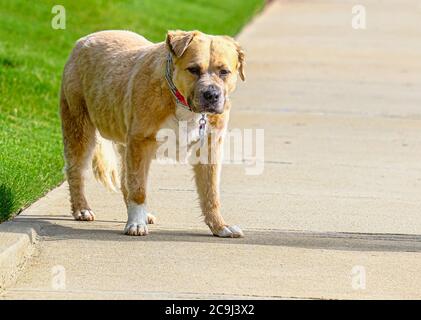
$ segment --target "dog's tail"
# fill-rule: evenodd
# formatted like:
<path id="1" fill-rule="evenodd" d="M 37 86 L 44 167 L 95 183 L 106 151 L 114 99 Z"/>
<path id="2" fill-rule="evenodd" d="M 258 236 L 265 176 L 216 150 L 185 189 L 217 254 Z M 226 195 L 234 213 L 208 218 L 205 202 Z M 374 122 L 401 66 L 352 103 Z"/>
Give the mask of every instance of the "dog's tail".
<path id="1" fill-rule="evenodd" d="M 97 181 L 101 183 L 108 189 L 112 191 L 116 191 L 120 189 L 119 166 L 119 162 L 118 155 L 116 151 L 116 147 L 113 142 L 102 138 L 98 133 L 96 139 L 97 140 L 92 160 L 92 169 L 95 177 Z"/>

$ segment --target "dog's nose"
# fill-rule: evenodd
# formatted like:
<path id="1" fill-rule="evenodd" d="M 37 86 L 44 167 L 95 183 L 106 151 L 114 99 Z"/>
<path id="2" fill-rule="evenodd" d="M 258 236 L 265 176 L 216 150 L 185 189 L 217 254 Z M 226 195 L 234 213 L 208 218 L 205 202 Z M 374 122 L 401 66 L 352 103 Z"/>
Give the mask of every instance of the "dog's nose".
<path id="1" fill-rule="evenodd" d="M 203 94 L 204 99 L 209 103 L 211 104 L 215 104 L 219 99 L 221 94 L 219 89 L 216 86 L 212 85 L 207 88 L 207 89 Z"/>

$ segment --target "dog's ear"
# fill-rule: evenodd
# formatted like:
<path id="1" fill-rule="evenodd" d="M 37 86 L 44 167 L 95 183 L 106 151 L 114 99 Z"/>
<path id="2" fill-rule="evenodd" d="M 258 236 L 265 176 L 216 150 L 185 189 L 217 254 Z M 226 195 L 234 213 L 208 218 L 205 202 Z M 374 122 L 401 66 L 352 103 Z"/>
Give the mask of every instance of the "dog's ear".
<path id="1" fill-rule="evenodd" d="M 178 30 L 174 31 L 168 31 L 166 39 L 166 43 L 168 47 L 168 48 L 177 58 L 181 57 L 193 39 L 195 35 L 195 32 L 189 32 Z"/>
<path id="2" fill-rule="evenodd" d="M 236 43 L 238 56 L 238 61 L 239 65 L 238 70 L 240 77 L 243 80 L 241 81 L 245 81 L 245 73 L 244 69 L 245 65 L 245 53 L 244 51 L 238 43 Z"/>
<path id="3" fill-rule="evenodd" d="M 225 36 L 225 38 L 232 42 L 234 45 L 236 49 L 238 56 L 238 63 L 237 67 L 239 74 L 240 77 L 242 81 L 245 81 L 245 70 L 244 72 L 245 64 L 245 53 L 244 51 L 238 42 L 231 37 L 229 36 Z"/>

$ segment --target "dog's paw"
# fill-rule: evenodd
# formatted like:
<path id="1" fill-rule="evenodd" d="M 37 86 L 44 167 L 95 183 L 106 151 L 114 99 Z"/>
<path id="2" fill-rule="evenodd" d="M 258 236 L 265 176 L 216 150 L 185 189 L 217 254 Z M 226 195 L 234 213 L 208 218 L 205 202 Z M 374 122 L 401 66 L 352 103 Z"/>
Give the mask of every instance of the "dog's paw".
<path id="1" fill-rule="evenodd" d="M 214 235 L 218 237 L 229 238 L 237 238 L 244 237 L 244 235 L 242 231 L 239 227 L 234 225 L 235 226 L 226 226 L 224 227 Z"/>
<path id="2" fill-rule="evenodd" d="M 83 210 L 78 210 L 73 214 L 75 219 L 79 221 L 93 221 L 95 220 L 95 216 L 92 210 L 86 209 L 81 209 Z"/>
<path id="3" fill-rule="evenodd" d="M 149 213 L 147 215 L 147 223 L 150 224 L 156 224 L 156 220 L 157 220 L 155 216 Z"/>
<path id="4" fill-rule="evenodd" d="M 144 236 L 148 234 L 148 230 L 147 225 L 150 221 L 154 222 L 154 217 L 152 215 L 148 214 L 146 210 L 146 206 L 143 204 L 129 203 L 128 208 L 128 220 L 125 227 L 124 232 L 126 235 L 135 236 Z"/>
<path id="5" fill-rule="evenodd" d="M 124 228 L 124 232 L 126 235 L 135 236 L 143 236 L 148 234 L 148 229 L 145 223 L 127 223 L 125 229 Z"/>

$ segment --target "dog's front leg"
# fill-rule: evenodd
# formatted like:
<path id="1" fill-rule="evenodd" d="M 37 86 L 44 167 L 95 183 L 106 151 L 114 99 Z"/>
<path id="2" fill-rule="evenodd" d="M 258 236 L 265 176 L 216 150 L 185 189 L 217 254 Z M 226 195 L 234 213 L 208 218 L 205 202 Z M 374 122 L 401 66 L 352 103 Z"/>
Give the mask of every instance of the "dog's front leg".
<path id="1" fill-rule="evenodd" d="M 223 138 L 221 137 L 214 142 L 212 142 L 209 136 L 208 143 L 208 152 L 207 161 L 203 161 L 203 156 L 201 161 L 193 166 L 195 176 L 195 180 L 199 197 L 200 204 L 204 218 L 205 223 L 207 224 L 214 235 L 220 237 L 230 237 L 235 238 L 243 236 L 242 230 L 237 226 L 231 226 L 226 224 L 220 212 L 220 196 L 219 192 L 220 174 L 222 162 L 222 156 Z"/>
<path id="2" fill-rule="evenodd" d="M 125 234 L 140 236 L 149 234 L 147 226 L 148 220 L 148 214 L 146 210 L 146 190 L 148 173 L 151 161 L 156 150 L 156 141 L 154 140 L 142 137 L 130 137 L 128 140 L 125 157 L 126 180 L 127 198 L 127 204 L 128 220 L 124 230 Z"/>

